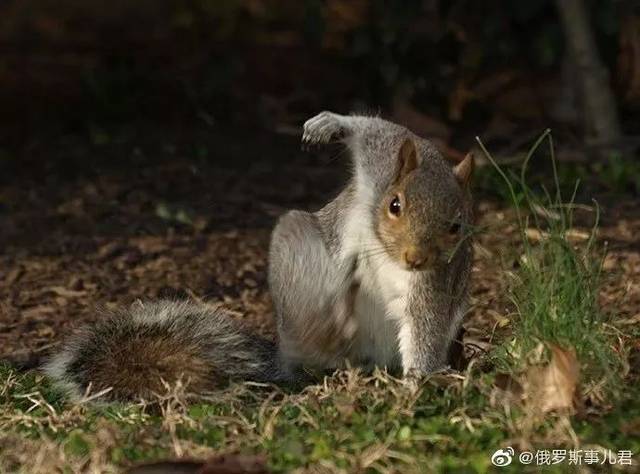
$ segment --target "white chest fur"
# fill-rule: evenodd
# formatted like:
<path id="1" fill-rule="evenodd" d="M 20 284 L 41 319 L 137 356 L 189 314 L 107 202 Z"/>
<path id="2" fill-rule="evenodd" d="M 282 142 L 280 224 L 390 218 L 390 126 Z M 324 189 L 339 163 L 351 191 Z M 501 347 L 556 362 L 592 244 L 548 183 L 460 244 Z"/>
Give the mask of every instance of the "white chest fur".
<path id="1" fill-rule="evenodd" d="M 400 367 L 401 362 L 399 352 L 399 330 L 405 318 L 405 312 L 409 289 L 410 273 L 400 268 L 385 255 L 378 255 L 372 257 L 364 256 L 359 262 L 355 277 L 360 286 L 356 295 L 354 310 L 357 329 L 355 341 L 350 356 L 361 364 L 383 367 L 394 369 Z"/>
<path id="2" fill-rule="evenodd" d="M 366 213 L 366 206 L 355 208 L 351 211 L 343 237 L 343 247 L 346 251 L 344 257 L 357 255 L 357 264 L 354 279 L 359 286 L 355 299 L 354 314 L 357 327 L 355 338 L 349 357 L 352 363 L 371 367 L 375 365 L 392 369 L 402 367 L 399 351 L 399 332 L 403 324 L 412 276 L 412 272 L 403 269 L 382 249 L 382 245 L 372 230 L 371 218 Z"/>

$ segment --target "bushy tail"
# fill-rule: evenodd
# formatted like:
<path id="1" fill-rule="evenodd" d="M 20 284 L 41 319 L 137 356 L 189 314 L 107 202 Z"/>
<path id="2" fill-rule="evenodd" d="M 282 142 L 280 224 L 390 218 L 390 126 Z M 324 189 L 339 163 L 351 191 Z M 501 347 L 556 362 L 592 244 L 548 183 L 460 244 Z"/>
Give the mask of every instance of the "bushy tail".
<path id="1" fill-rule="evenodd" d="M 75 399 L 105 391 L 101 399 L 120 400 L 151 399 L 156 394 L 167 392 L 165 383 L 173 384 L 180 380 L 186 385 L 189 392 L 200 393 L 215 389 L 231 380 L 248 380 L 262 382 L 276 382 L 284 379 L 278 366 L 276 345 L 272 342 L 247 332 L 223 308 L 190 302 L 165 301 L 137 303 L 130 308 L 113 313 L 93 325 L 83 328 L 65 342 L 62 349 L 44 365 L 43 370 L 61 388 Z"/>

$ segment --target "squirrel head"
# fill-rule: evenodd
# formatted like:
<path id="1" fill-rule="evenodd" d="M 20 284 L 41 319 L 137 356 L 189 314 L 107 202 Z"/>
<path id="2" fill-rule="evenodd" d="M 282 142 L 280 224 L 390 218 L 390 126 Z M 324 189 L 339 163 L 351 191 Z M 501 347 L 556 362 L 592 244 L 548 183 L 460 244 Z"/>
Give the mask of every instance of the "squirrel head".
<path id="1" fill-rule="evenodd" d="M 401 145 L 397 158 L 397 171 L 393 182 L 381 199 L 377 212 L 376 232 L 387 252 L 403 267 L 409 270 L 427 270 L 439 263 L 449 259 L 469 230 L 472 218 L 471 202 L 468 189 L 474 165 L 473 155 L 469 154 L 457 165 L 450 167 L 442 160 L 421 159 L 413 139 L 408 137 Z"/>

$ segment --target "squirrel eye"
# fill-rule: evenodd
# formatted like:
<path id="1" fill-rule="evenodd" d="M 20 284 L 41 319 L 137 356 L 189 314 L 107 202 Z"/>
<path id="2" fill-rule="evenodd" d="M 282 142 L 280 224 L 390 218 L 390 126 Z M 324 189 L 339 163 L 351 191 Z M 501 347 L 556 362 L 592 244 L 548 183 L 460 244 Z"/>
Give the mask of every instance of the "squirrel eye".
<path id="1" fill-rule="evenodd" d="M 396 195 L 391 202 L 389 207 L 389 211 L 391 215 L 395 216 L 399 216 L 402 210 L 401 202 L 400 201 L 399 196 Z"/>

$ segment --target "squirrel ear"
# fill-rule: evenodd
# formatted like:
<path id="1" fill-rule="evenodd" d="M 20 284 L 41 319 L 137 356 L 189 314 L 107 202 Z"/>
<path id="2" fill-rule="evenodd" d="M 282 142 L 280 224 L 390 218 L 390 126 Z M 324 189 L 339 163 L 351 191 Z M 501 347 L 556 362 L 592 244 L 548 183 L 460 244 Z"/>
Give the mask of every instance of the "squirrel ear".
<path id="1" fill-rule="evenodd" d="M 464 187 L 468 186 L 472 174 L 474 169 L 474 158 L 473 153 L 469 152 L 462 161 L 455 166 L 453 170 L 456 178 L 459 183 Z"/>
<path id="2" fill-rule="evenodd" d="M 417 168 L 418 164 L 416 147 L 414 142 L 411 138 L 407 138 L 403 143 L 398 154 L 399 169 L 397 179 L 400 180 L 413 170 Z"/>

